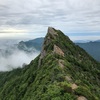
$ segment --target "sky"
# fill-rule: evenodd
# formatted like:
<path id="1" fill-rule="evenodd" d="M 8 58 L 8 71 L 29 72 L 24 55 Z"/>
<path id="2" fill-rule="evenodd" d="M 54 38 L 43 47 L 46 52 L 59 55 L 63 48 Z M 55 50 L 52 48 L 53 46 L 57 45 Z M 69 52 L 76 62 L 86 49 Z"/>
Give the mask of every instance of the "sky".
<path id="1" fill-rule="evenodd" d="M 43 37 L 46 35 L 48 26 L 49 26 L 53 27 L 62 31 L 67 35 L 73 40 L 100 40 L 100 0 L 0 0 L 0 39 L 9 38 L 23 38 L 21 39 L 27 38 L 31 38 Z"/>

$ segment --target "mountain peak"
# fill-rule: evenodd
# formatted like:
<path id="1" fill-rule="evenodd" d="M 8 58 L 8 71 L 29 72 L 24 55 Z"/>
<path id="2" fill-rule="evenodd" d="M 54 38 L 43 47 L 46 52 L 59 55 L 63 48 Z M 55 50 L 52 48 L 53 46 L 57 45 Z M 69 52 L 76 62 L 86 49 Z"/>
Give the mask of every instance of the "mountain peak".
<path id="1" fill-rule="evenodd" d="M 48 52 L 52 54 L 54 54 L 54 53 L 64 57 L 64 53 L 62 49 L 58 46 L 56 42 L 58 41 L 59 43 L 58 38 L 60 37 L 59 34 L 59 30 L 57 30 L 52 27 L 48 27 L 47 35 L 45 36 L 44 41 L 40 55 L 40 57 L 38 66 L 39 68 L 41 64 L 41 60 L 46 56 Z"/>
<path id="2" fill-rule="evenodd" d="M 83 87 L 81 87 L 81 83 L 79 83 L 75 80 L 80 80 L 84 84 L 85 84 L 84 81 L 88 81 L 90 77 L 89 76 L 87 80 L 82 78 L 86 77 L 91 74 L 91 76 L 92 76 L 91 70 L 90 70 L 91 68 L 94 73 L 95 71 L 95 67 L 98 70 L 96 67 L 97 67 L 97 65 L 93 64 L 97 62 L 89 56 L 84 50 L 74 44 L 64 33 L 59 30 L 57 30 L 51 27 L 49 27 L 47 33 L 47 34 L 44 40 L 44 44 L 43 44 L 41 53 L 39 58 L 38 65 L 38 69 L 42 69 L 42 67 L 45 69 L 43 70 L 50 69 L 48 70 L 52 69 L 52 73 L 51 78 L 52 77 L 53 77 L 51 80 L 54 81 L 54 77 L 55 77 L 56 82 L 57 81 L 61 81 L 57 83 L 59 83 L 62 87 L 61 82 L 64 81 L 66 83 L 70 84 L 70 92 L 74 91 L 75 95 L 78 94 L 77 96 L 77 100 L 81 100 L 82 99 L 87 100 L 89 97 L 88 96 L 83 94 L 84 93 L 79 93 L 80 90 L 81 92 L 84 88 L 84 92 L 86 87 L 87 88 L 85 85 Z M 69 92 L 67 89 L 69 89 L 66 85 L 66 90 L 63 90 Z M 92 77 L 91 78 L 90 82 L 91 81 L 92 83 Z M 91 95 L 91 98 L 95 98 L 96 97 L 92 97 Z M 87 75 L 83 73 L 88 73 Z M 58 80 L 56 77 L 59 77 Z M 47 67 L 44 68 L 44 66 L 45 66 Z M 54 76 L 53 76 L 52 75 L 56 75 Z M 79 79 L 84 79 L 82 80 Z M 59 76 L 60 74 L 60 78 Z M 95 84 L 94 82 L 93 84 Z"/>
<path id="3" fill-rule="evenodd" d="M 48 27 L 48 34 L 55 35 L 57 35 L 56 29 L 55 29 L 52 27 Z"/>
<path id="4" fill-rule="evenodd" d="M 100 64 L 98 63 L 82 49 L 74 44 L 70 39 L 59 30 L 50 27 L 49 29 L 48 27 L 48 32 L 44 40 L 44 42 L 40 55 L 33 60 L 30 64 L 21 69 L 17 69 L 10 72 L 0 73 L 0 100 L 32 100 L 81 100 L 100 100 Z"/>

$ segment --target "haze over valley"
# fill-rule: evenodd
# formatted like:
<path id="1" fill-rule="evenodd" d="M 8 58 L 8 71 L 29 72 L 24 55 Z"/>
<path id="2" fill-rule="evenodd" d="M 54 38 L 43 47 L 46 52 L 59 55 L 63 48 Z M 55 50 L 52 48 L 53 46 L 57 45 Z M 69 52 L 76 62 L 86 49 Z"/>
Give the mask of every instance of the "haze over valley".
<path id="1" fill-rule="evenodd" d="M 12 40 L 8 39 L 10 40 L 0 40 L 0 71 L 8 71 L 19 67 L 23 67 L 24 65 L 29 64 L 31 60 L 32 60 L 38 55 L 40 51 L 36 50 L 33 46 L 33 48 L 31 47 L 29 48 L 25 47 L 27 48 L 23 47 L 21 48 L 17 47 L 19 46 L 19 41 L 21 40 Z"/>

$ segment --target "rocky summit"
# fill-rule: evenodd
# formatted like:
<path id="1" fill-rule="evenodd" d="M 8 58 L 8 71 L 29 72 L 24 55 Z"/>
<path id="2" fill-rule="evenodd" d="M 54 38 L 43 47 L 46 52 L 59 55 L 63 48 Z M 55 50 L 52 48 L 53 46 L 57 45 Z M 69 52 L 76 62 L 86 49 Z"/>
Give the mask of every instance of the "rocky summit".
<path id="1" fill-rule="evenodd" d="M 9 72 L 0 72 L 0 100 L 100 100 L 100 64 L 93 59 L 87 52 L 78 46 L 73 43 L 64 33 L 51 27 L 49 27 L 46 35 L 44 41 L 40 55 L 30 62 L 30 64 L 22 68 L 18 68 L 13 70 Z"/>

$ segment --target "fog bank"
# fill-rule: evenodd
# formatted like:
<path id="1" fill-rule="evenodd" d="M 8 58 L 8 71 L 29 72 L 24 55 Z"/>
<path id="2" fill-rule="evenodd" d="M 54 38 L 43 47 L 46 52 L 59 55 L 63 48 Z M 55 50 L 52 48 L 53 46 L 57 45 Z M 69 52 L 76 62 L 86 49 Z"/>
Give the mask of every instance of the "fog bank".
<path id="1" fill-rule="evenodd" d="M 11 70 L 15 68 L 22 67 L 24 63 L 25 64 L 29 64 L 31 60 L 33 60 L 39 53 L 39 51 L 38 51 L 33 48 L 34 49 L 30 52 L 27 52 L 23 50 L 20 50 L 16 47 L 15 42 L 10 44 L 10 42 L 2 42 L 4 43 L 0 43 L 0 71 L 7 71 Z"/>

